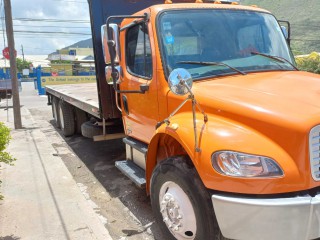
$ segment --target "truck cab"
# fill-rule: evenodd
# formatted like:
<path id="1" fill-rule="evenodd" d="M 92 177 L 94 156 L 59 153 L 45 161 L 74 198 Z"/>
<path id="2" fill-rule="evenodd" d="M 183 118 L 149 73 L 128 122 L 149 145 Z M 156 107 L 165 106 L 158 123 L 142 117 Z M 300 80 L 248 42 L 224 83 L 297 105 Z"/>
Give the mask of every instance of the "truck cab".
<path id="1" fill-rule="evenodd" d="M 126 139 L 127 160 L 116 163 L 119 169 L 141 186 L 145 184 L 146 190 L 150 197 L 156 219 L 168 239 L 243 239 L 247 240 L 266 239 L 315 239 L 320 237 L 320 106 L 319 102 L 320 76 L 298 71 L 288 44 L 288 36 L 271 13 L 255 6 L 241 6 L 237 2 L 185 3 L 172 3 L 166 0 L 166 4 L 154 5 L 128 16 L 110 16 L 102 29 L 102 35 L 106 80 L 114 89 L 116 103 L 121 112 Z"/>

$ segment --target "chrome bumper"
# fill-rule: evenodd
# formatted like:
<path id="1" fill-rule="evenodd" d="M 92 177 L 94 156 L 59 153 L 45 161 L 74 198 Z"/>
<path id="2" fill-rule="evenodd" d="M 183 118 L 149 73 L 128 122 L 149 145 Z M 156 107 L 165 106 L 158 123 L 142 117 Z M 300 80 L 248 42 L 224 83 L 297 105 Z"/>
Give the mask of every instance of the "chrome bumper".
<path id="1" fill-rule="evenodd" d="M 314 197 L 308 196 L 292 198 L 263 199 L 241 198 L 228 197 L 220 195 L 212 195 L 212 200 L 214 209 L 222 234 L 227 238 L 233 239 L 254 240 L 300 240 L 315 239 L 320 237 L 320 194 Z"/>

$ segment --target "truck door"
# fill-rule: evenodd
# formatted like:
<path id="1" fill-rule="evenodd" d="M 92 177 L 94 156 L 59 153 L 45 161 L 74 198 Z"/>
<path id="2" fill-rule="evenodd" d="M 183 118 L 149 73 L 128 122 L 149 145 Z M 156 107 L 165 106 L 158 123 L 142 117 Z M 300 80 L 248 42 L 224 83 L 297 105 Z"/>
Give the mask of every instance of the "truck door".
<path id="1" fill-rule="evenodd" d="M 121 39 L 124 43 L 125 48 L 123 50 L 122 57 L 123 81 L 120 85 L 120 90 L 135 90 L 139 89 L 141 84 L 147 84 L 150 89 L 143 94 L 121 94 L 122 111 L 126 134 L 142 141 L 148 143 L 154 133 L 155 127 L 158 120 L 158 105 L 156 73 L 154 46 L 152 33 L 152 29 L 151 24 L 145 23 L 140 23 L 129 28 L 122 34 Z"/>

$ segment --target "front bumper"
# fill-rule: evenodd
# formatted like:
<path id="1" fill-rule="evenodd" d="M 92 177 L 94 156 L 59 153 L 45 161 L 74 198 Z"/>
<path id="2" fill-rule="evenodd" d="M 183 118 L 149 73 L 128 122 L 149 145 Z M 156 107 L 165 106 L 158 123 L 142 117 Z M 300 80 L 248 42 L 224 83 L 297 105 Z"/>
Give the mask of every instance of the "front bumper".
<path id="1" fill-rule="evenodd" d="M 212 195 L 212 201 L 217 220 L 222 233 L 227 238 L 233 239 L 254 240 L 300 240 L 315 239 L 320 237 L 320 194 L 314 197 L 309 196 L 290 198 L 283 198 L 263 199 L 230 197 L 219 195 Z"/>

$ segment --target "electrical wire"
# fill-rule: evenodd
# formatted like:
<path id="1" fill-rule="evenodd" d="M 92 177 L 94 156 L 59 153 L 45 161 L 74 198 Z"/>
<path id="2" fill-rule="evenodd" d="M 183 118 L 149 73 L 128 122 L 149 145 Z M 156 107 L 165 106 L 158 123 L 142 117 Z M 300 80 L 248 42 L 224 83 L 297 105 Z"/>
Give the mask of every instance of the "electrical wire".
<path id="1" fill-rule="evenodd" d="M 91 33 L 72 32 L 64 32 L 60 31 L 62 32 L 48 31 L 34 31 L 24 30 L 26 31 L 22 30 L 15 30 L 14 33 L 20 33 L 37 34 L 58 34 L 75 35 L 91 35 Z M 0 30 L 3 32 L 4 32 L 4 30 Z"/>
<path id="2" fill-rule="evenodd" d="M 70 26 L 56 25 L 51 26 L 45 25 L 26 25 L 14 24 L 14 27 L 33 27 L 44 28 L 42 27 L 49 28 L 63 28 L 78 29 L 86 29 L 90 28 L 89 26 L 79 27 Z"/>
<path id="3" fill-rule="evenodd" d="M 45 36 L 37 35 L 39 36 L 29 35 L 15 35 L 15 38 L 19 39 L 24 38 L 28 38 L 32 39 L 33 37 L 33 39 L 37 38 L 46 39 L 53 39 L 53 37 L 53 36 Z M 86 40 L 85 39 L 76 38 L 75 40 L 75 35 L 57 35 L 55 36 L 54 37 L 54 39 L 74 39 L 76 42 L 77 40 L 78 39 L 78 41 Z"/>
<path id="4" fill-rule="evenodd" d="M 57 19 L 41 18 L 42 19 L 36 18 L 13 18 L 13 21 L 28 21 L 45 22 L 61 22 L 66 23 L 64 22 L 71 23 L 84 23 L 89 24 L 90 22 L 89 20 L 73 19 Z"/>

